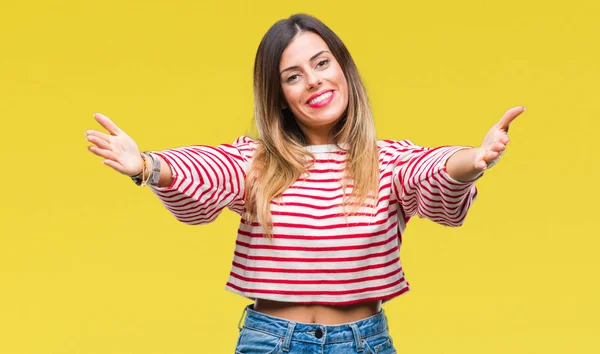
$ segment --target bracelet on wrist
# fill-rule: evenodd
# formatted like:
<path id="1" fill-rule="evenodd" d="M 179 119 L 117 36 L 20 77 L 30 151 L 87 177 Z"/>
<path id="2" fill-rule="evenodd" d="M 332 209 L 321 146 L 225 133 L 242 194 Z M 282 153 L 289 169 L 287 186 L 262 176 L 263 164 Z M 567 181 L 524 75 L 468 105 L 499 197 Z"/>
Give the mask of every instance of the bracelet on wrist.
<path id="1" fill-rule="evenodd" d="M 149 173 L 149 183 L 154 186 L 158 186 L 159 185 L 160 175 L 160 167 L 161 161 L 160 163 L 160 158 L 149 152 L 144 152 L 151 158 L 152 162 L 152 170 L 150 175 Z"/>
<path id="2" fill-rule="evenodd" d="M 131 177 L 135 184 L 139 186 L 145 186 L 149 184 L 155 186 L 159 186 L 160 174 L 160 168 L 161 163 L 160 159 L 153 154 L 149 152 L 145 151 L 140 153 L 141 157 L 143 161 L 143 166 L 142 171 L 140 174 Z M 150 172 L 147 161 L 149 158 L 151 160 L 152 168 Z"/>
<path id="3" fill-rule="evenodd" d="M 144 185 L 145 173 L 147 169 L 147 164 L 146 157 L 143 153 L 139 153 L 142 159 L 142 170 L 138 175 L 132 176 L 131 177 L 131 178 L 135 184 L 139 186 L 143 186 Z"/>

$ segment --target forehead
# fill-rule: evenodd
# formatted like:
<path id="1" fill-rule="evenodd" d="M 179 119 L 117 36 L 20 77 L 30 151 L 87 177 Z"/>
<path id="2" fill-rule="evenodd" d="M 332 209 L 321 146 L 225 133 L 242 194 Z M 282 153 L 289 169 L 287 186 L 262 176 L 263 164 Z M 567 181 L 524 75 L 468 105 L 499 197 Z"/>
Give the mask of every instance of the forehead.
<path id="1" fill-rule="evenodd" d="M 287 67 L 292 66 L 299 65 L 305 62 L 308 62 L 312 56 L 321 51 L 330 51 L 330 50 L 325 41 L 317 34 L 313 32 L 302 32 L 293 39 L 283 52 L 280 63 L 280 70 Z"/>

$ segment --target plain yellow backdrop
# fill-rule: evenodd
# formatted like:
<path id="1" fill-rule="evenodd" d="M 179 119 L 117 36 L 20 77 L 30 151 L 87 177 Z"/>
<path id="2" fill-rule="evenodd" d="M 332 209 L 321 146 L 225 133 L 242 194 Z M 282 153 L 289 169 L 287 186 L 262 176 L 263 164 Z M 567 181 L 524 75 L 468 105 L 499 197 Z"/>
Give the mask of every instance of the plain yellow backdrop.
<path id="1" fill-rule="evenodd" d="M 53 1 L 2 2 L 0 9 L 0 154 L 2 191 L 0 209 L 0 354 L 169 354 L 232 353 L 238 336 L 237 322 L 247 300 L 224 290 L 232 258 L 238 216 L 227 210 L 213 224 L 192 227 L 177 222 L 148 189 L 141 188 L 101 163 L 101 159 L 86 150 L 85 129 L 99 129 L 91 114 L 99 111 L 110 117 L 145 150 L 189 145 L 230 143 L 240 135 L 253 134 L 252 66 L 261 35 L 276 21 L 298 11 L 312 14 L 327 23 L 346 43 L 362 74 L 374 111 L 379 138 L 407 139 L 424 146 L 454 144 L 477 145 L 491 126 L 512 106 L 527 105 L 527 110 L 510 127 L 511 144 L 503 159 L 478 182 L 480 194 L 462 228 L 447 228 L 422 219 L 411 219 L 403 244 L 402 259 L 412 290 L 385 305 L 397 349 L 404 354 L 443 353 L 600 353 L 596 337 L 600 330 L 598 184 L 599 73 L 600 4 L 594 0 L 553 3 L 548 1 L 318 1 Z"/>

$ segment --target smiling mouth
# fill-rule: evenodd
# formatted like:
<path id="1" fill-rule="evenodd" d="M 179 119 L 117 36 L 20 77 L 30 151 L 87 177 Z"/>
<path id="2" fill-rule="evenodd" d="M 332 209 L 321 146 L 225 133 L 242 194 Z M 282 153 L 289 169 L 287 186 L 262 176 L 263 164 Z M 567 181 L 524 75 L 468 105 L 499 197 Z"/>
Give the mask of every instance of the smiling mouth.
<path id="1" fill-rule="evenodd" d="M 324 101 L 331 97 L 333 95 L 333 91 L 328 91 L 312 99 L 307 102 L 308 105 L 314 105 Z"/>

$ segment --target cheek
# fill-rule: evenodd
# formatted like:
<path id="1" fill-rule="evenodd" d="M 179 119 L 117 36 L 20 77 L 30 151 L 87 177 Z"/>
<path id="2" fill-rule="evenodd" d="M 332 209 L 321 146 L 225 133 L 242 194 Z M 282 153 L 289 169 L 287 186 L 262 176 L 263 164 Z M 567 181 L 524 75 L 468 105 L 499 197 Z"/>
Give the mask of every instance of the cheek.
<path id="1" fill-rule="evenodd" d="M 344 77 L 342 75 L 343 84 L 341 85 L 342 95 L 344 98 L 345 104 L 347 104 L 349 99 L 349 90 L 348 85 Z"/>
<path id="2" fill-rule="evenodd" d="M 291 88 L 287 87 L 289 88 L 283 90 L 284 97 L 288 105 L 293 106 L 301 106 L 302 90 L 296 89 L 295 87 Z"/>
<path id="3" fill-rule="evenodd" d="M 339 84 L 339 87 L 342 94 L 346 99 L 347 100 L 349 92 L 347 80 L 346 79 L 341 68 L 340 69 L 337 75 L 336 80 Z"/>

